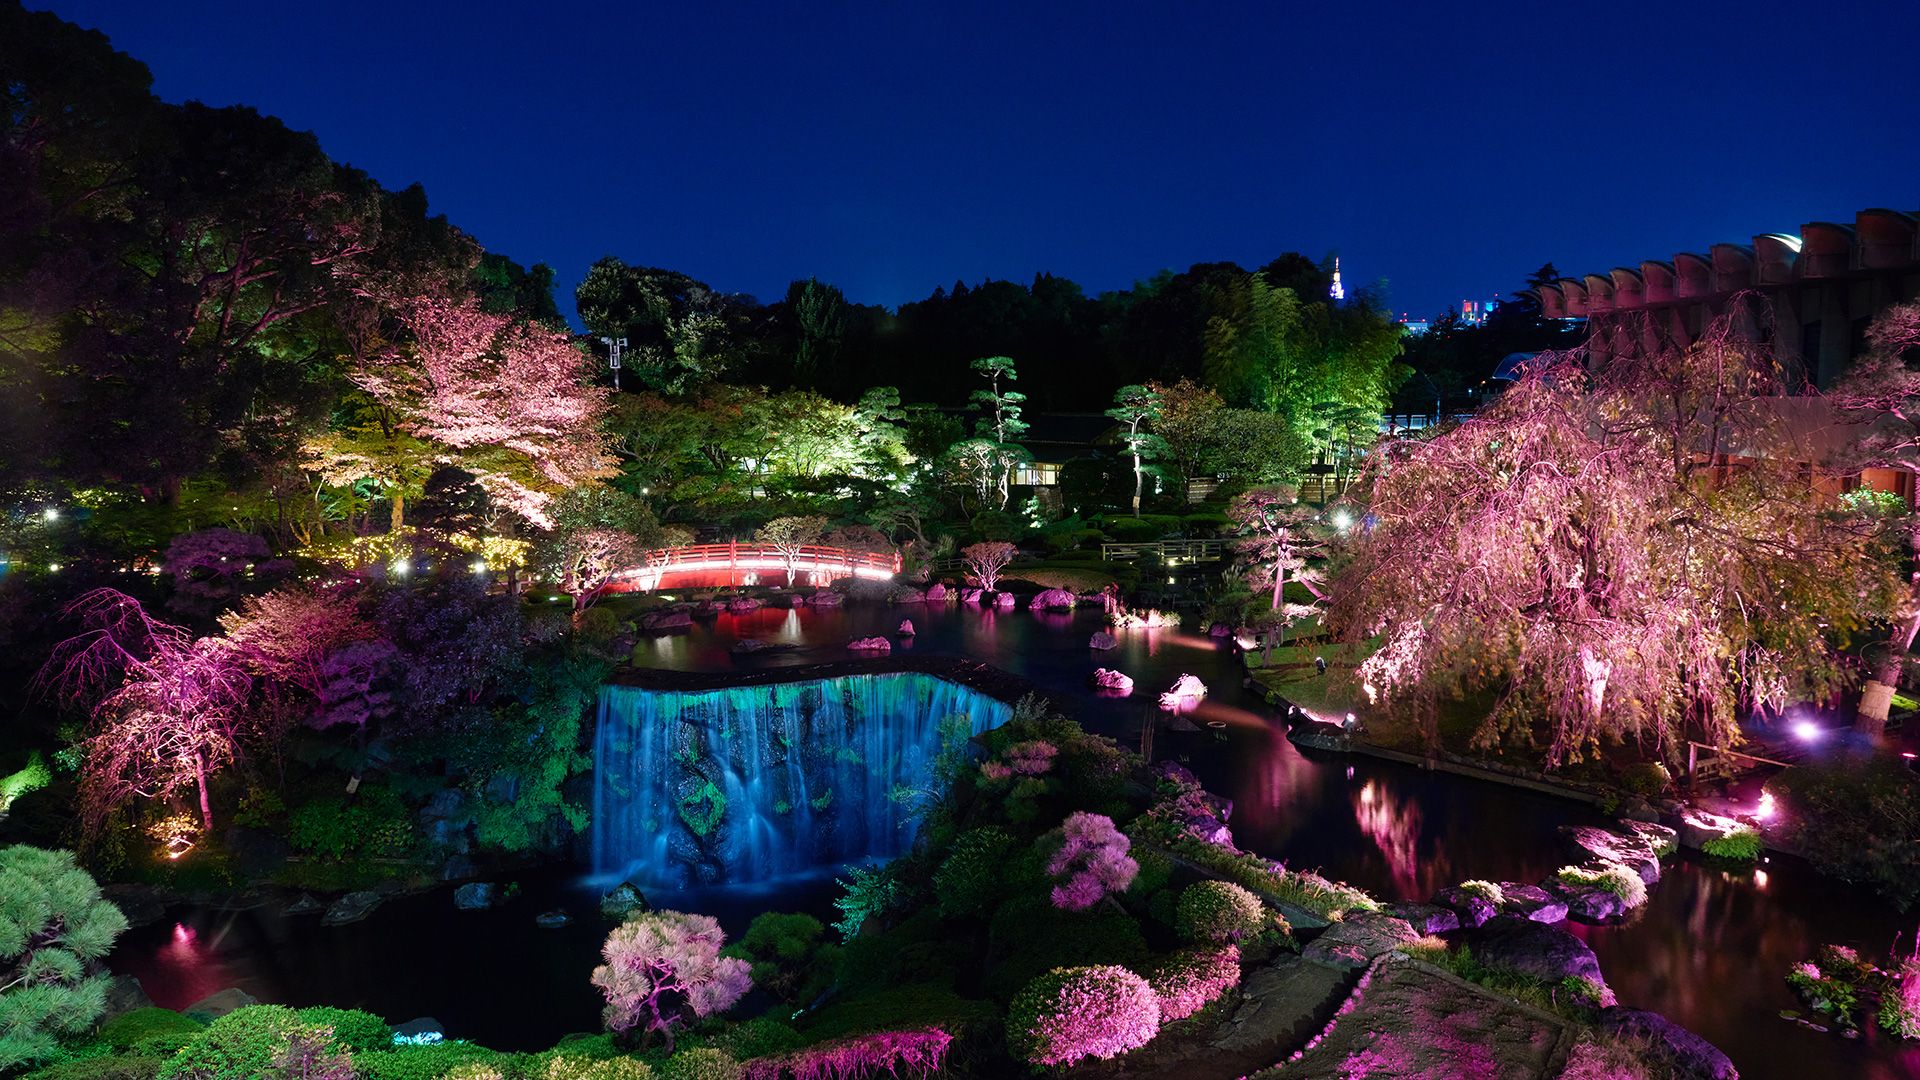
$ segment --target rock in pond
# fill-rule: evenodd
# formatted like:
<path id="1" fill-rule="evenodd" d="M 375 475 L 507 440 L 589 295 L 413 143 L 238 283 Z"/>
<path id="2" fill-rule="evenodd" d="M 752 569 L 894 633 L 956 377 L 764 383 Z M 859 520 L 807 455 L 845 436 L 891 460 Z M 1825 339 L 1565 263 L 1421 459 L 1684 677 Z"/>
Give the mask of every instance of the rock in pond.
<path id="1" fill-rule="evenodd" d="M 1464 932 L 1463 939 L 1475 960 L 1489 968 L 1508 971 L 1556 983 L 1567 977 L 1578 977 L 1604 986 L 1604 977 L 1595 954 L 1582 940 L 1561 927 L 1541 923 L 1516 915 L 1499 915 L 1480 926 Z"/>
<path id="2" fill-rule="evenodd" d="M 204 1021 L 209 1021 L 222 1017 L 239 1009 L 260 1004 L 260 1000 L 239 988 L 227 988 L 204 997 L 181 1010 L 183 1014 Z"/>
<path id="3" fill-rule="evenodd" d="M 1460 926 L 1464 928 L 1474 928 L 1482 925 L 1497 914 L 1497 908 L 1492 902 L 1479 894 L 1456 887 L 1447 887 L 1438 891 L 1433 898 L 1433 903 L 1454 911 L 1458 917 Z"/>
<path id="4" fill-rule="evenodd" d="M 1603 1030 L 1650 1042 L 1665 1048 L 1680 1066 L 1692 1075 L 1710 1080 L 1736 1080 L 1739 1073 L 1729 1058 L 1709 1041 L 1658 1013 L 1615 1006 L 1601 1011 L 1598 1026 Z"/>
<path id="5" fill-rule="evenodd" d="M 302 892 L 282 910 L 284 915 L 293 916 L 317 914 L 326 911 L 326 905 L 310 894 Z"/>
<path id="6" fill-rule="evenodd" d="M 1459 914 L 1450 908 L 1435 904 L 1403 903 L 1389 906 L 1387 910 L 1391 914 L 1407 922 L 1416 934 L 1431 935 L 1449 933 L 1459 929 L 1461 925 Z"/>
<path id="7" fill-rule="evenodd" d="M 1591 826 L 1575 825 L 1561 827 L 1561 833 L 1576 849 L 1601 862 L 1621 864 L 1631 869 L 1647 884 L 1654 884 L 1660 879 L 1661 871 L 1659 856 L 1653 844 L 1639 836 Z"/>
<path id="8" fill-rule="evenodd" d="M 730 652 L 736 655 L 745 655 L 771 648 L 771 643 L 755 638 L 743 638 L 734 642 L 730 647 Z"/>
<path id="9" fill-rule="evenodd" d="M 844 605 L 845 599 L 843 594 L 829 590 L 821 590 L 811 595 L 806 602 L 811 606 L 820 607 L 837 607 Z"/>
<path id="10" fill-rule="evenodd" d="M 903 619 L 896 630 L 896 636 L 907 637 L 912 637 L 916 635 L 916 631 L 913 622 L 909 619 Z"/>
<path id="11" fill-rule="evenodd" d="M 1416 939 L 1418 935 L 1406 920 L 1389 915 L 1373 913 L 1354 914 L 1331 925 L 1303 949 L 1302 956 L 1306 960 L 1348 970 L 1356 970 L 1368 966 L 1375 957 Z"/>
<path id="12" fill-rule="evenodd" d="M 385 898 L 381 893 L 369 890 L 346 893 L 332 903 L 321 918 L 322 925 L 340 925 L 359 921 L 365 918 L 382 903 Z"/>
<path id="13" fill-rule="evenodd" d="M 891 651 L 891 642 L 886 638 L 877 636 L 852 640 L 848 645 L 849 650 L 859 652 L 886 653 Z"/>
<path id="14" fill-rule="evenodd" d="M 1520 915 L 1537 922 L 1548 923 L 1562 922 L 1568 917 L 1569 909 L 1566 902 L 1538 886 L 1519 883 L 1501 883 L 1504 902 L 1501 909 L 1504 913 Z"/>
<path id="15" fill-rule="evenodd" d="M 1037 611 L 1045 610 L 1054 611 L 1071 610 L 1076 606 L 1078 597 L 1067 589 L 1052 588 L 1044 590 L 1034 596 L 1029 603 L 1029 609 Z"/>
<path id="16" fill-rule="evenodd" d="M 1198 677 L 1190 674 L 1182 674 L 1166 692 L 1160 695 L 1159 702 L 1161 708 L 1169 711 L 1182 711 L 1192 709 L 1207 696 L 1208 688 Z"/>
<path id="17" fill-rule="evenodd" d="M 910 585 L 897 585 L 887 591 L 885 599 L 890 604 L 900 605 L 905 604 L 918 604 L 926 602 L 926 596 L 923 591 Z"/>
<path id="18" fill-rule="evenodd" d="M 1092 684 L 1096 690 L 1106 693 L 1124 696 L 1132 693 L 1135 684 L 1131 677 L 1117 670 L 1100 668 L 1094 671 L 1091 678 Z"/>
<path id="19" fill-rule="evenodd" d="M 1574 884 L 1551 880 L 1542 884 L 1544 889 L 1566 903 L 1569 917 L 1585 922 L 1597 924 L 1610 922 L 1623 916 L 1627 910 L 1624 900 L 1615 893 L 1592 886 Z"/>
<path id="20" fill-rule="evenodd" d="M 454 891 L 453 902 L 456 909 L 465 911 L 484 910 L 493 906 L 500 901 L 500 891 L 494 884 L 486 882 L 469 882 L 460 886 Z"/>
<path id="21" fill-rule="evenodd" d="M 141 1008 L 152 1007 L 154 1004 L 136 977 L 122 974 L 112 976 L 107 982 L 104 996 L 105 1000 L 104 1010 L 99 1018 L 101 1022 Z"/>
<path id="22" fill-rule="evenodd" d="M 762 603 L 759 599 L 752 597 L 738 597 L 728 601 L 726 605 L 728 612 L 734 614 L 744 614 L 753 612 L 761 607 Z"/>
<path id="23" fill-rule="evenodd" d="M 1106 631 L 1094 631 L 1089 640 L 1089 649 L 1104 651 L 1117 647 L 1118 642 L 1114 635 Z"/>
<path id="24" fill-rule="evenodd" d="M 927 587 L 924 598 L 927 603 L 944 603 L 951 599 L 951 593 L 944 584 L 939 582 L 934 582 Z"/>
<path id="25" fill-rule="evenodd" d="M 961 602 L 971 604 L 980 604 L 983 600 L 983 592 L 980 588 L 969 586 L 958 589 L 959 598 Z"/>
<path id="26" fill-rule="evenodd" d="M 556 909 L 538 914 L 535 919 L 536 926 L 543 929 L 558 929 L 569 925 L 572 921 L 572 916 L 564 910 Z"/>
<path id="27" fill-rule="evenodd" d="M 1225 639 L 1233 636 L 1232 628 L 1228 623 L 1216 621 L 1208 627 L 1208 637 L 1216 639 Z"/>
<path id="28" fill-rule="evenodd" d="M 692 615 L 685 611 L 661 610 L 643 613 L 637 620 L 637 628 L 644 632 L 662 632 L 692 627 Z"/>
<path id="29" fill-rule="evenodd" d="M 634 915 L 651 911 L 651 905 L 639 887 L 630 882 L 624 882 L 602 897 L 600 906 L 602 915 L 611 920 L 624 921 Z"/>

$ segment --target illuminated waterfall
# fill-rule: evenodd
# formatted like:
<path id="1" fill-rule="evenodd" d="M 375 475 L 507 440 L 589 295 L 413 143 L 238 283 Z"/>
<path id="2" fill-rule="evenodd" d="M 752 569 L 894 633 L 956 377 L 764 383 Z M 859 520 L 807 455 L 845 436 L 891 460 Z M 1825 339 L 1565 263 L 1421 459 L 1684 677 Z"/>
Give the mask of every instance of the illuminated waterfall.
<path id="1" fill-rule="evenodd" d="M 596 746 L 592 832 L 594 874 L 657 887 L 754 882 L 856 860 L 899 854 L 909 846 L 945 718 L 963 716 L 966 736 L 1006 722 L 1010 705 L 955 683 L 920 673 L 891 673 L 685 692 L 608 686 L 601 693 Z"/>

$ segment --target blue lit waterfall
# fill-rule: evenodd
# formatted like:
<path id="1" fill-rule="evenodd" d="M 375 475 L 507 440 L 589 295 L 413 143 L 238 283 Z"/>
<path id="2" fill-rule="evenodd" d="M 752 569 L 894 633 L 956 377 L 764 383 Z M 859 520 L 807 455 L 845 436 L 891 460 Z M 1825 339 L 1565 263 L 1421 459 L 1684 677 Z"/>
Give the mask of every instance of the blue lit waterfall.
<path id="1" fill-rule="evenodd" d="M 665 887 L 756 882 L 844 862 L 898 854 L 909 847 L 946 718 L 966 717 L 948 726 L 966 737 L 1002 724 L 1012 712 L 1007 703 L 931 675 L 902 672 L 696 691 L 668 691 L 609 685 L 601 693 L 596 749 L 592 832 L 595 876 L 625 878 L 643 886 Z"/>

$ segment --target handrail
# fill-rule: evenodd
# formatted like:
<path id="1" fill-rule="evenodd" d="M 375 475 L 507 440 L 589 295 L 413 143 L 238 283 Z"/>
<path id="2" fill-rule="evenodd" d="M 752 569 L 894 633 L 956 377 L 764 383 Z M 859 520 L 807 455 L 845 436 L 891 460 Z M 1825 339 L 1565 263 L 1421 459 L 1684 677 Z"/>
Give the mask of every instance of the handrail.
<path id="1" fill-rule="evenodd" d="M 1152 551 L 1161 558 L 1212 559 L 1226 556 L 1231 541 L 1217 538 L 1140 542 L 1105 542 L 1101 544 L 1102 559 L 1129 561 L 1136 559 L 1144 552 Z"/>
<path id="2" fill-rule="evenodd" d="M 643 553 L 639 564 L 614 574 L 616 580 L 637 581 L 642 589 L 656 588 L 664 575 L 675 572 L 726 572 L 730 579 L 736 574 L 757 574 L 762 571 L 788 571 L 790 558 L 772 545 L 734 542 L 699 544 L 651 550 Z M 802 545 L 792 553 L 790 569 L 796 574 L 806 573 L 819 584 L 840 577 L 890 578 L 901 570 L 902 560 L 899 552 L 878 552 L 820 545 Z"/>

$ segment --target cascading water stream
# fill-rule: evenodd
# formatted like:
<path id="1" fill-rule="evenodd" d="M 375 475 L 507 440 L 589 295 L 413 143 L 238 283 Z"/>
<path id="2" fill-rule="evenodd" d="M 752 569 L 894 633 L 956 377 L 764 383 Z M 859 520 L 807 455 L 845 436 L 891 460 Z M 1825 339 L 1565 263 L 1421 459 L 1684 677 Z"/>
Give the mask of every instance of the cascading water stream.
<path id="1" fill-rule="evenodd" d="M 683 692 L 609 686 L 602 690 L 596 740 L 593 848 L 594 875 L 663 888 L 757 882 L 851 861 L 899 854 L 909 847 L 935 756 L 942 748 L 943 722 L 958 716 L 946 737 L 969 737 L 1004 723 L 1012 713 L 1009 704 L 931 675 L 905 672 Z"/>

